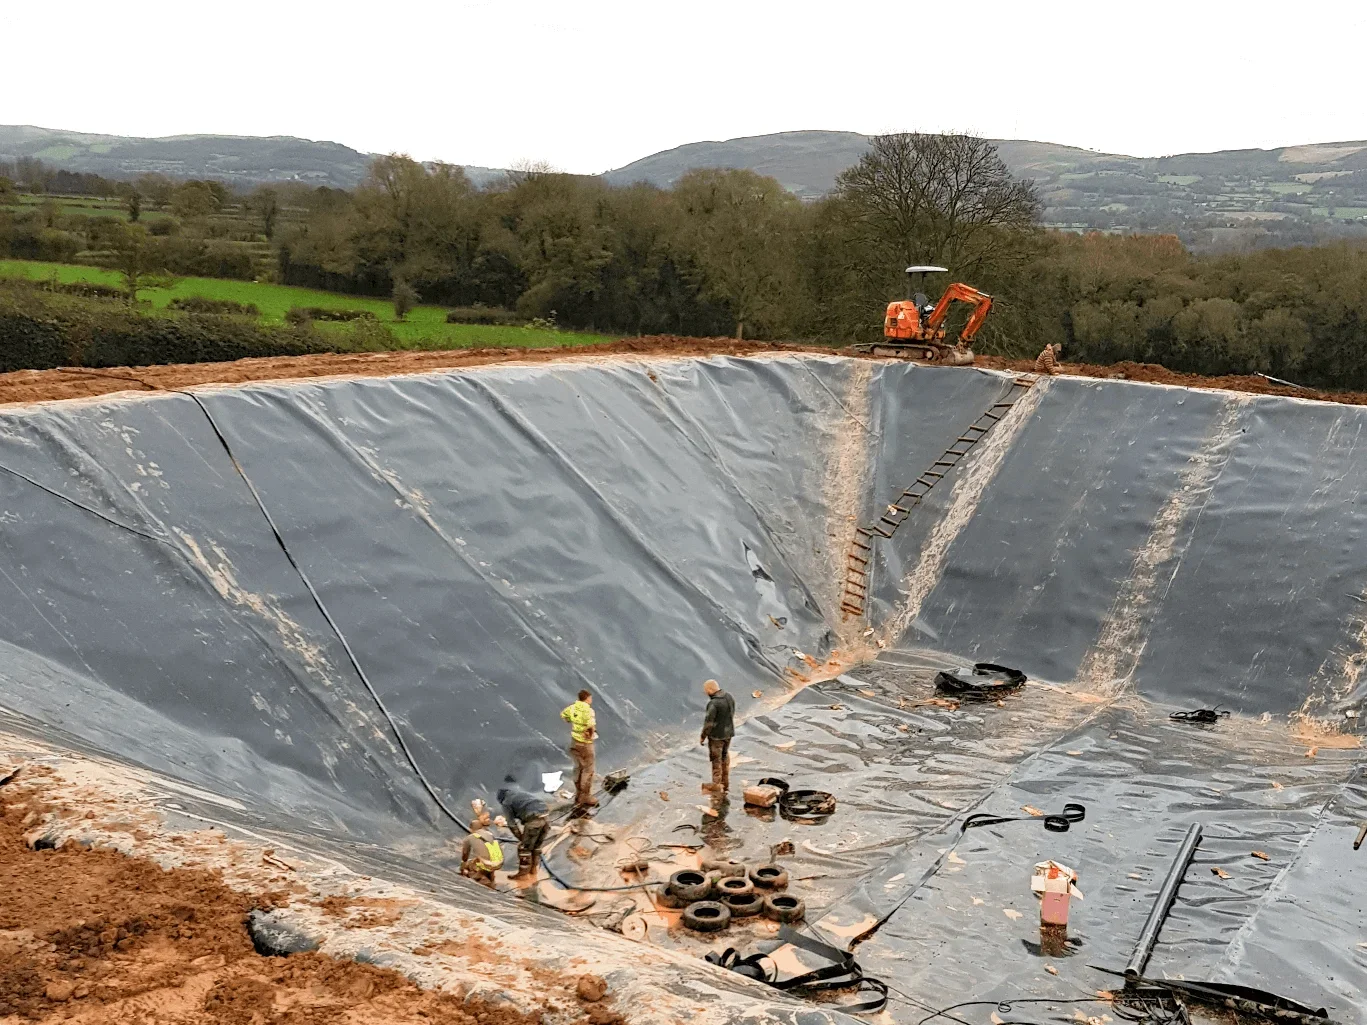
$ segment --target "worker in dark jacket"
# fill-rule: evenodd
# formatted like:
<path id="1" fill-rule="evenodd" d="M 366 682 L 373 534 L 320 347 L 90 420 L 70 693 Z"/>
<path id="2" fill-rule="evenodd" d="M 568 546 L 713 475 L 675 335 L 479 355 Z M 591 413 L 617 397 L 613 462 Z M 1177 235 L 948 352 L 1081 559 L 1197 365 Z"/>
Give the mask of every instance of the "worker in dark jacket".
<path id="1" fill-rule="evenodd" d="M 505 786 L 497 792 L 497 798 L 502 807 L 508 827 L 519 840 L 519 870 L 509 880 L 515 882 L 535 881 L 537 875 L 541 848 L 548 826 L 548 806 L 542 798 L 534 794 L 517 788 L 513 776 L 505 778 Z"/>
<path id="2" fill-rule="evenodd" d="M 716 680 L 710 679 L 704 682 L 704 690 L 709 699 L 707 704 L 700 742 L 707 745 L 711 764 L 712 783 L 703 785 L 704 789 L 717 793 L 725 793 L 729 788 L 729 746 L 734 733 L 735 702 L 733 698 L 722 689 Z"/>

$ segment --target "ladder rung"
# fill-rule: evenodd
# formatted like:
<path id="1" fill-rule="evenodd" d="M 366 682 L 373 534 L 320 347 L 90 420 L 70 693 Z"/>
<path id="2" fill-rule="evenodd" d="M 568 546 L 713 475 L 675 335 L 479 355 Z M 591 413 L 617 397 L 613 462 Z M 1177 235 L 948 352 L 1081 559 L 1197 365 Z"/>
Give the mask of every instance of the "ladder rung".
<path id="1" fill-rule="evenodd" d="M 885 538 L 891 538 L 892 534 L 884 531 L 876 526 L 869 528 L 871 532 Z"/>
<path id="2" fill-rule="evenodd" d="M 886 516 L 881 516 L 878 522 L 886 523 L 895 530 L 898 525 L 900 525 L 900 521 L 891 519 Z"/>
<path id="3" fill-rule="evenodd" d="M 848 593 L 862 596 L 867 593 L 867 586 L 852 580 L 846 580 L 846 593 Z"/>
<path id="4" fill-rule="evenodd" d="M 870 528 L 862 527 L 856 527 L 856 533 L 861 534 L 867 537 L 872 537 L 873 532 Z"/>
<path id="5" fill-rule="evenodd" d="M 975 444 L 979 438 L 959 437 L 955 443 L 963 443 L 971 446 Z"/>
<path id="6" fill-rule="evenodd" d="M 847 560 L 853 560 L 858 562 L 862 565 L 867 565 L 871 559 L 869 558 L 865 558 L 853 552 L 847 552 Z"/>
<path id="7" fill-rule="evenodd" d="M 1008 402 L 994 404 L 991 408 L 993 409 L 1000 408 L 1004 408 L 1008 409 L 1012 407 L 1014 403 Z"/>
<path id="8" fill-rule="evenodd" d="M 872 551 L 871 545 L 865 544 L 857 537 L 852 540 L 852 544 L 857 547 L 867 551 Z"/>
<path id="9" fill-rule="evenodd" d="M 974 430 L 985 433 L 989 430 L 988 428 L 980 427 L 976 423 L 971 425 L 966 429 L 970 430 Z"/>
<path id="10" fill-rule="evenodd" d="M 1001 418 L 1001 416 L 991 413 L 989 410 L 988 412 L 984 412 L 983 416 L 991 419 L 994 421 L 999 421 Z"/>
<path id="11" fill-rule="evenodd" d="M 847 602 L 842 602 L 841 609 L 845 612 L 851 615 L 858 616 L 863 616 L 863 608 L 853 606 Z"/>
<path id="12" fill-rule="evenodd" d="M 888 506 L 889 510 L 904 514 L 908 514 L 909 510 L 893 503 Z M 905 491 L 903 495 L 907 494 Z"/>
<path id="13" fill-rule="evenodd" d="M 954 467 L 957 463 L 957 460 L 951 461 L 940 460 L 935 462 L 931 465 L 942 465 L 950 467 Z"/>
<path id="14" fill-rule="evenodd" d="M 922 476 L 933 476 L 937 478 L 943 478 L 944 474 L 934 471 L 929 470 L 924 472 Z M 932 487 L 934 482 L 930 482 L 925 486 Z M 917 484 L 922 482 L 918 479 Z"/>

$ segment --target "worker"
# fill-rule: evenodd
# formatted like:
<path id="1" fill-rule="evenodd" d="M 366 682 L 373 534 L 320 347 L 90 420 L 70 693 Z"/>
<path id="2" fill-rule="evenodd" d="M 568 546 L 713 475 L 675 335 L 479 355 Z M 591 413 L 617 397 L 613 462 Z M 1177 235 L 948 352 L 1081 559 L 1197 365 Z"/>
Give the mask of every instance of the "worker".
<path id="1" fill-rule="evenodd" d="M 575 808 L 580 810 L 598 806 L 599 802 L 592 794 L 595 766 L 596 717 L 592 707 L 593 697 L 588 689 L 578 691 L 577 701 L 562 711 L 561 717 L 571 725 L 571 741 L 569 750 L 575 769 Z"/>
<path id="2" fill-rule="evenodd" d="M 494 885 L 494 872 L 502 867 L 504 859 L 502 849 L 490 829 L 490 817 L 487 809 L 479 802 L 479 807 L 471 826 L 471 831 L 464 841 L 461 850 L 461 874 L 474 880 L 492 889 Z"/>
<path id="3" fill-rule="evenodd" d="M 734 733 L 735 702 L 733 698 L 723 690 L 715 679 L 708 679 L 702 687 L 708 698 L 700 740 L 700 744 L 707 744 L 711 768 L 712 780 L 710 784 L 703 784 L 704 789 L 717 793 L 725 793 L 729 788 L 729 746 Z"/>
<path id="4" fill-rule="evenodd" d="M 548 826 L 548 806 L 541 797 L 516 787 L 514 777 L 508 776 L 502 789 L 497 792 L 497 798 L 504 812 L 508 827 L 519 840 L 518 856 L 519 864 L 518 872 L 510 878 L 513 882 L 535 881 L 541 848 Z"/>
<path id="5" fill-rule="evenodd" d="M 1045 374 L 1053 376 L 1059 374 L 1059 366 L 1057 358 L 1061 356 L 1063 347 L 1062 343 L 1048 343 L 1036 359 L 1034 369 L 1037 374 Z"/>

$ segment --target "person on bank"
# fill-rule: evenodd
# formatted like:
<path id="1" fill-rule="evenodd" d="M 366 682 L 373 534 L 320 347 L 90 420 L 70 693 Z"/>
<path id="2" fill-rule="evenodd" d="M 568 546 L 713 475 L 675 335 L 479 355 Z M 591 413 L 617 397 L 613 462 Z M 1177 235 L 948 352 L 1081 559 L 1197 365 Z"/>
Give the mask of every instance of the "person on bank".
<path id="1" fill-rule="evenodd" d="M 514 776 L 506 776 L 504 787 L 496 793 L 509 828 L 519 841 L 518 853 L 519 863 L 518 872 L 509 878 L 513 882 L 534 881 L 537 876 L 541 847 L 548 828 L 548 804 L 538 795 L 516 788 Z"/>
<path id="2" fill-rule="evenodd" d="M 1062 355 L 1062 343 L 1048 343 L 1038 356 L 1034 367 L 1035 373 L 1043 375 L 1056 376 L 1060 373 L 1059 363 L 1056 358 Z"/>
<path id="3" fill-rule="evenodd" d="M 471 825 L 471 831 L 462 844 L 461 855 L 461 874 L 489 888 L 494 888 L 494 873 L 503 866 L 503 850 L 490 829 L 490 816 L 487 809 L 481 806 Z"/>
<path id="4" fill-rule="evenodd" d="M 729 747 L 734 734 L 735 703 L 733 698 L 721 689 L 717 680 L 709 679 L 702 686 L 708 698 L 701 735 L 700 742 L 708 747 L 712 779 L 710 784 L 703 784 L 704 789 L 723 794 L 729 790 Z"/>
<path id="5" fill-rule="evenodd" d="M 595 766 L 596 717 L 592 707 L 593 697 L 589 689 L 579 690 L 577 700 L 561 712 L 561 718 L 571 725 L 571 742 L 569 748 L 575 771 L 575 808 L 582 809 L 597 807 L 599 803 L 592 794 Z"/>

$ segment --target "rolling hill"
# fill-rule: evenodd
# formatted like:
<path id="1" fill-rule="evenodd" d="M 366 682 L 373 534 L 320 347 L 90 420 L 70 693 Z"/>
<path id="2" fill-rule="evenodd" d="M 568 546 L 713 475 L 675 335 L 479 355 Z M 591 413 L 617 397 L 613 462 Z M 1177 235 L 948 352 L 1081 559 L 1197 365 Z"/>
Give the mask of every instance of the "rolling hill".
<path id="1" fill-rule="evenodd" d="M 89 134 L 25 126 L 0 126 L 0 161 L 12 161 L 20 157 L 33 157 L 60 169 L 89 172 L 115 179 L 130 179 L 144 173 L 159 172 L 175 178 L 208 178 L 248 186 L 281 181 L 298 181 L 342 188 L 353 188 L 363 179 L 372 156 L 338 143 L 284 136 L 266 137 L 199 135 L 141 138 Z M 501 170 L 470 166 L 465 171 L 480 185 L 502 174 Z"/>
<path id="2" fill-rule="evenodd" d="M 1015 174 L 1037 181 L 1046 225 L 1066 231 L 1174 232 L 1197 249 L 1310 243 L 1340 237 L 1367 237 L 1367 140 L 1141 158 L 1027 140 L 996 140 L 1000 154 Z M 86 134 L 23 126 L 0 126 L 0 161 L 29 156 L 60 168 L 126 179 L 153 170 L 177 177 L 209 177 L 244 185 L 293 180 L 349 189 L 361 181 L 371 156 L 341 144 L 288 137 L 182 136 L 148 139 Z M 868 147 L 868 137 L 851 131 L 798 131 L 720 141 L 692 143 L 646 156 L 604 175 L 613 184 L 644 182 L 667 188 L 692 167 L 747 168 L 775 178 L 798 197 L 815 199 L 830 192 L 840 171 L 856 162 Z M 475 184 L 484 185 L 503 176 L 500 169 L 465 166 Z"/>

